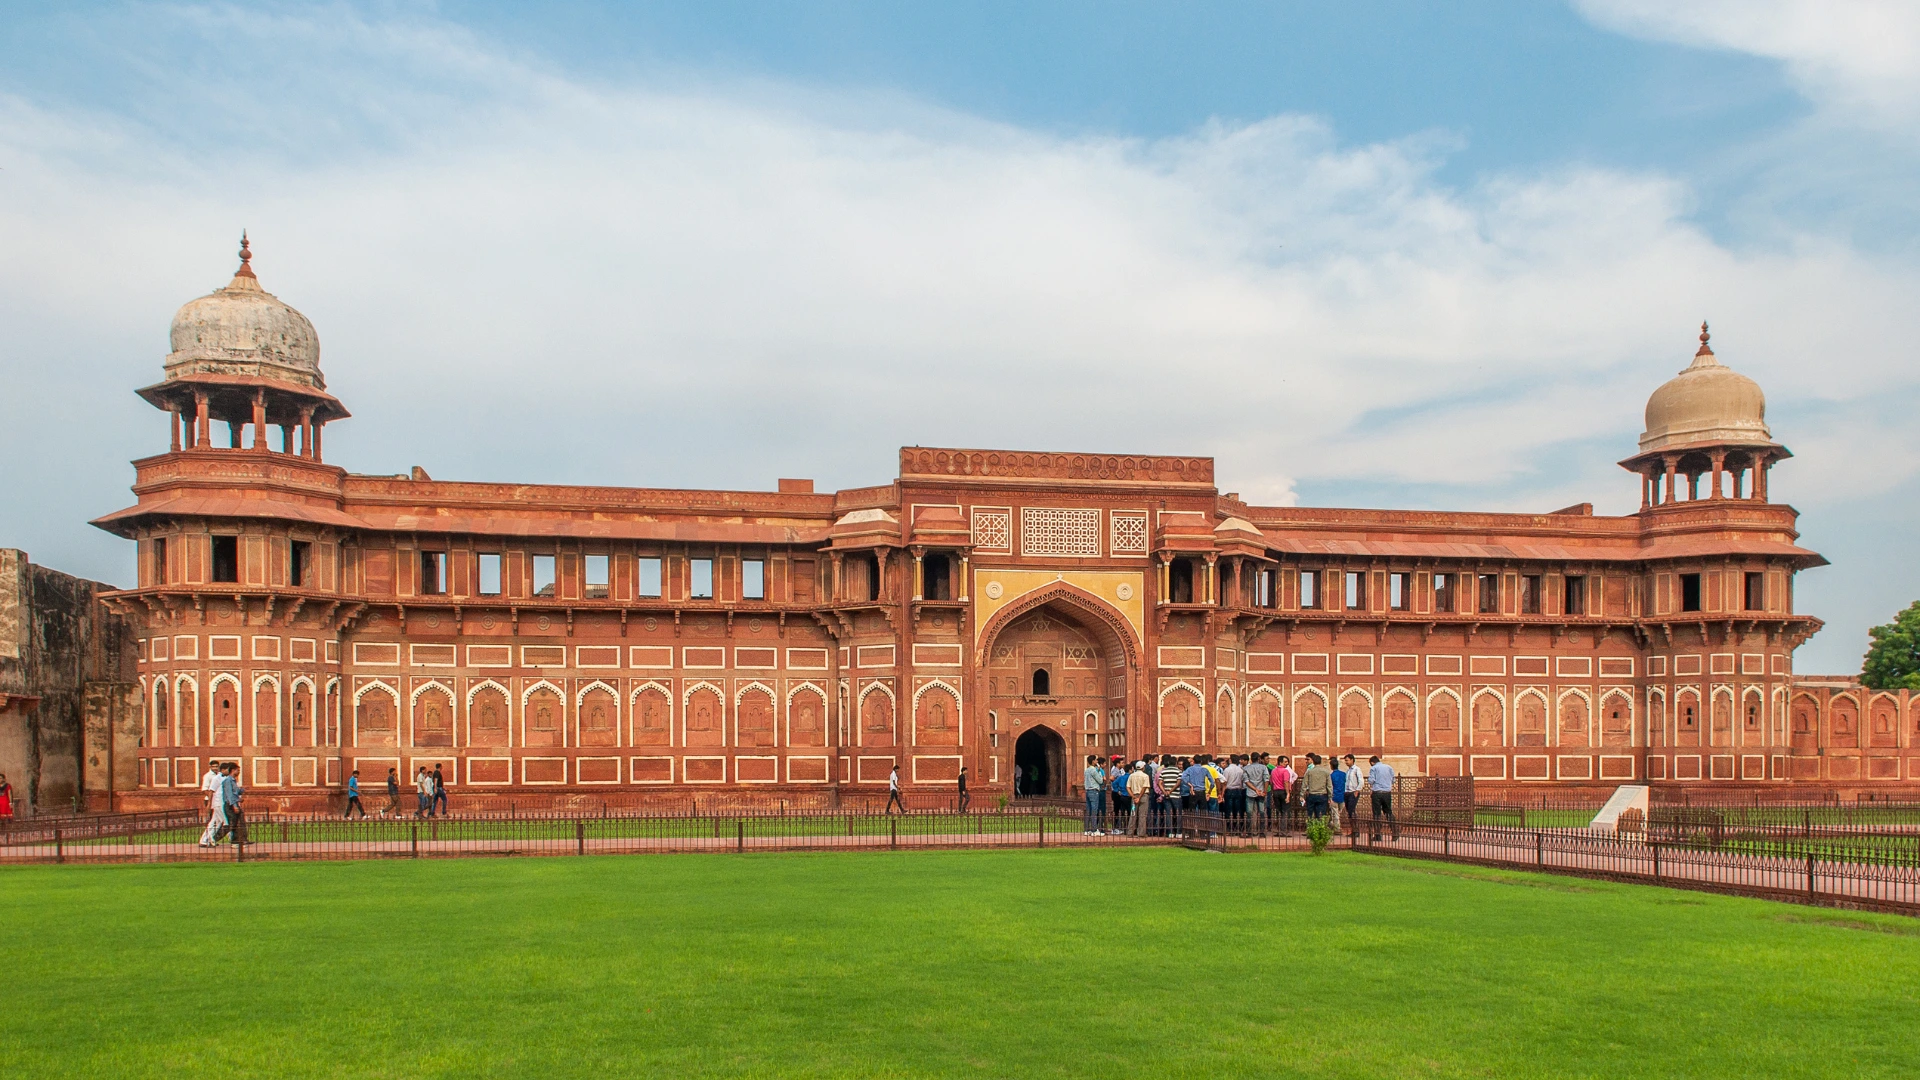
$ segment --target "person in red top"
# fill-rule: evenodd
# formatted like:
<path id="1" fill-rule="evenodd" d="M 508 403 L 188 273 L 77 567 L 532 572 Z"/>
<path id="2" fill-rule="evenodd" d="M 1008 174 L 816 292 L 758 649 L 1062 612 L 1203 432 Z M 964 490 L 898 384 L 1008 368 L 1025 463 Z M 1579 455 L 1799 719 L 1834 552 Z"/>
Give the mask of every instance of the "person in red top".
<path id="1" fill-rule="evenodd" d="M 13 803 L 13 790 L 4 773 L 0 773 L 0 818 L 9 820 L 14 816 Z"/>

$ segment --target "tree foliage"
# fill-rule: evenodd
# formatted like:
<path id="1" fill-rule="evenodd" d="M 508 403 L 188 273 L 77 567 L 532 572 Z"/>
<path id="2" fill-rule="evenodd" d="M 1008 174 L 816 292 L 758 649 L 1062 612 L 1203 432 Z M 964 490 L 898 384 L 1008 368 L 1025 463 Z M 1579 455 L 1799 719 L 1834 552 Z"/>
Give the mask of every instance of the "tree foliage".
<path id="1" fill-rule="evenodd" d="M 1920 690 L 1920 601 L 1916 601 L 1898 614 L 1892 622 L 1868 630 L 1872 644 L 1865 655 L 1861 681 L 1867 688 L 1879 690 L 1909 689 Z"/>

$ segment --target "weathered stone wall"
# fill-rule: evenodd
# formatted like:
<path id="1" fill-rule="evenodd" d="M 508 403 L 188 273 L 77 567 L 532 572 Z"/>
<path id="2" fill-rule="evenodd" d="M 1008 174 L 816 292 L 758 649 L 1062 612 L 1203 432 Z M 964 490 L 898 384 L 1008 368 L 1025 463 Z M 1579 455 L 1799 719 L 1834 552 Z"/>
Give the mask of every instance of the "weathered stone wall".
<path id="1" fill-rule="evenodd" d="M 135 638 L 125 619 L 108 611 L 96 596 L 112 587 L 33 565 L 25 552 L 0 548 L 0 769 L 14 785 L 18 812 L 56 813 L 109 806 L 113 792 L 137 786 L 137 756 L 142 730 L 135 666 Z"/>

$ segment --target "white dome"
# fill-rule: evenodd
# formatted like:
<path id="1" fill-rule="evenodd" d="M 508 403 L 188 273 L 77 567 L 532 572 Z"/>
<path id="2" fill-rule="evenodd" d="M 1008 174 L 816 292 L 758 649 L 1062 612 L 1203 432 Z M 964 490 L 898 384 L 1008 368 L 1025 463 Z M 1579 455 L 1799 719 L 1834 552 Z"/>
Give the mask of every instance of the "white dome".
<path id="1" fill-rule="evenodd" d="M 1691 364 L 1650 396 L 1645 411 L 1645 430 L 1638 441 L 1641 454 L 1669 448 L 1717 444 L 1740 445 L 1771 444 L 1771 435 L 1765 420 L 1765 399 L 1761 388 L 1751 379 L 1721 364 L 1707 343 L 1709 334 L 1703 323 L 1700 346 Z"/>
<path id="2" fill-rule="evenodd" d="M 195 374 L 260 377 L 324 391 L 325 383 L 319 368 L 319 343 L 314 327 L 304 315 L 261 288 L 250 267 L 250 250 L 243 236 L 240 267 L 228 286 L 182 305 L 173 320 L 170 333 L 171 352 L 164 361 L 168 381 Z"/>

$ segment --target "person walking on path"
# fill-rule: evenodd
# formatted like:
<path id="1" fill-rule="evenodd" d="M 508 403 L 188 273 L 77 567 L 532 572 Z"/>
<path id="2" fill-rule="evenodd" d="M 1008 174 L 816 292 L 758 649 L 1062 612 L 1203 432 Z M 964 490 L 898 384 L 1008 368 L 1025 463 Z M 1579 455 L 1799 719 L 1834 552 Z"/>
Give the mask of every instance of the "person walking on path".
<path id="1" fill-rule="evenodd" d="M 10 822 L 14 815 L 13 800 L 13 790 L 4 773 L 0 773 L 0 821 Z"/>
<path id="2" fill-rule="evenodd" d="M 1362 791 L 1365 786 L 1365 778 L 1356 764 L 1355 756 L 1350 753 L 1345 756 L 1344 771 L 1347 777 L 1344 801 L 1350 828 L 1357 833 L 1358 808 Z M 1333 765 L 1340 768 L 1340 763 L 1336 760 Z"/>
<path id="3" fill-rule="evenodd" d="M 431 805 L 431 778 L 423 766 L 416 766 L 416 773 L 413 779 L 416 799 L 416 808 L 413 816 L 417 819 L 428 815 Z"/>
<path id="4" fill-rule="evenodd" d="M 1103 822 L 1106 790 L 1105 785 L 1107 779 L 1096 755 L 1087 755 L 1083 774 L 1083 792 L 1085 799 L 1085 810 L 1083 818 L 1083 835 L 1090 836 L 1099 835 Z"/>
<path id="5" fill-rule="evenodd" d="M 1121 758 L 1115 758 L 1110 765 L 1108 786 L 1110 801 L 1111 833 L 1118 835 L 1125 834 L 1129 828 L 1132 805 L 1129 771 Z"/>
<path id="6" fill-rule="evenodd" d="M 896 760 L 892 765 L 888 781 L 888 799 L 885 809 L 885 814 L 893 814 L 895 806 L 899 806 L 899 812 L 904 816 L 905 808 L 900 787 L 898 764 Z"/>
<path id="7" fill-rule="evenodd" d="M 213 836 L 213 844 L 230 834 L 235 846 L 246 846 L 246 836 L 243 813 L 240 805 L 244 792 L 238 780 L 238 765 L 230 761 L 223 766 L 220 786 L 216 791 L 215 800 L 221 804 L 223 813 L 223 823 Z"/>
<path id="8" fill-rule="evenodd" d="M 959 771 L 957 779 L 957 804 L 959 813 L 966 813 L 970 805 L 970 793 L 968 787 L 968 777 L 966 768 L 963 764 Z"/>
<path id="9" fill-rule="evenodd" d="M 448 798 L 444 781 L 441 764 L 436 764 L 432 774 L 433 797 L 432 804 L 433 810 L 429 816 L 445 816 L 448 808 Z"/>
<path id="10" fill-rule="evenodd" d="M 383 818 L 397 817 L 400 794 L 400 788 L 397 776 L 397 770 L 390 767 L 386 781 L 387 799 L 387 805 L 380 811 L 379 816 Z"/>
<path id="11" fill-rule="evenodd" d="M 1329 776 L 1331 788 L 1330 804 L 1332 828 L 1338 833 L 1342 827 L 1342 811 L 1348 804 L 1348 786 L 1349 776 L 1344 770 L 1338 767 L 1338 755 L 1333 755 Z"/>
<path id="12" fill-rule="evenodd" d="M 1307 818 L 1311 819 L 1328 817 L 1332 787 L 1331 772 L 1320 760 L 1319 755 L 1309 753 L 1308 758 L 1310 764 L 1302 780 L 1302 790 L 1305 798 Z"/>
<path id="13" fill-rule="evenodd" d="M 199 841 L 200 847 L 212 847 L 226 831 L 228 823 L 222 791 L 224 780 L 223 771 L 217 763 L 210 761 L 207 772 L 201 779 L 201 789 L 203 800 L 209 816 L 207 824 Z"/>
<path id="14" fill-rule="evenodd" d="M 347 783 L 347 798 L 346 811 L 342 818 L 351 818 L 355 810 L 358 810 L 362 819 L 367 816 L 361 801 L 358 770 L 354 770 L 349 776 Z"/>
<path id="15" fill-rule="evenodd" d="M 1372 796 L 1372 812 L 1370 838 L 1375 841 L 1380 840 L 1380 821 L 1384 815 L 1391 828 L 1392 839 L 1397 842 L 1400 837 L 1398 826 L 1392 807 L 1392 795 L 1395 779 L 1395 771 L 1377 755 L 1372 755 L 1366 781 Z"/>
<path id="16" fill-rule="evenodd" d="M 1147 814 L 1147 805 L 1152 787 L 1152 783 L 1148 776 L 1146 762 L 1137 762 L 1127 778 L 1128 792 L 1131 804 L 1131 816 L 1127 830 L 1130 835 L 1137 837 L 1146 836 Z"/>

